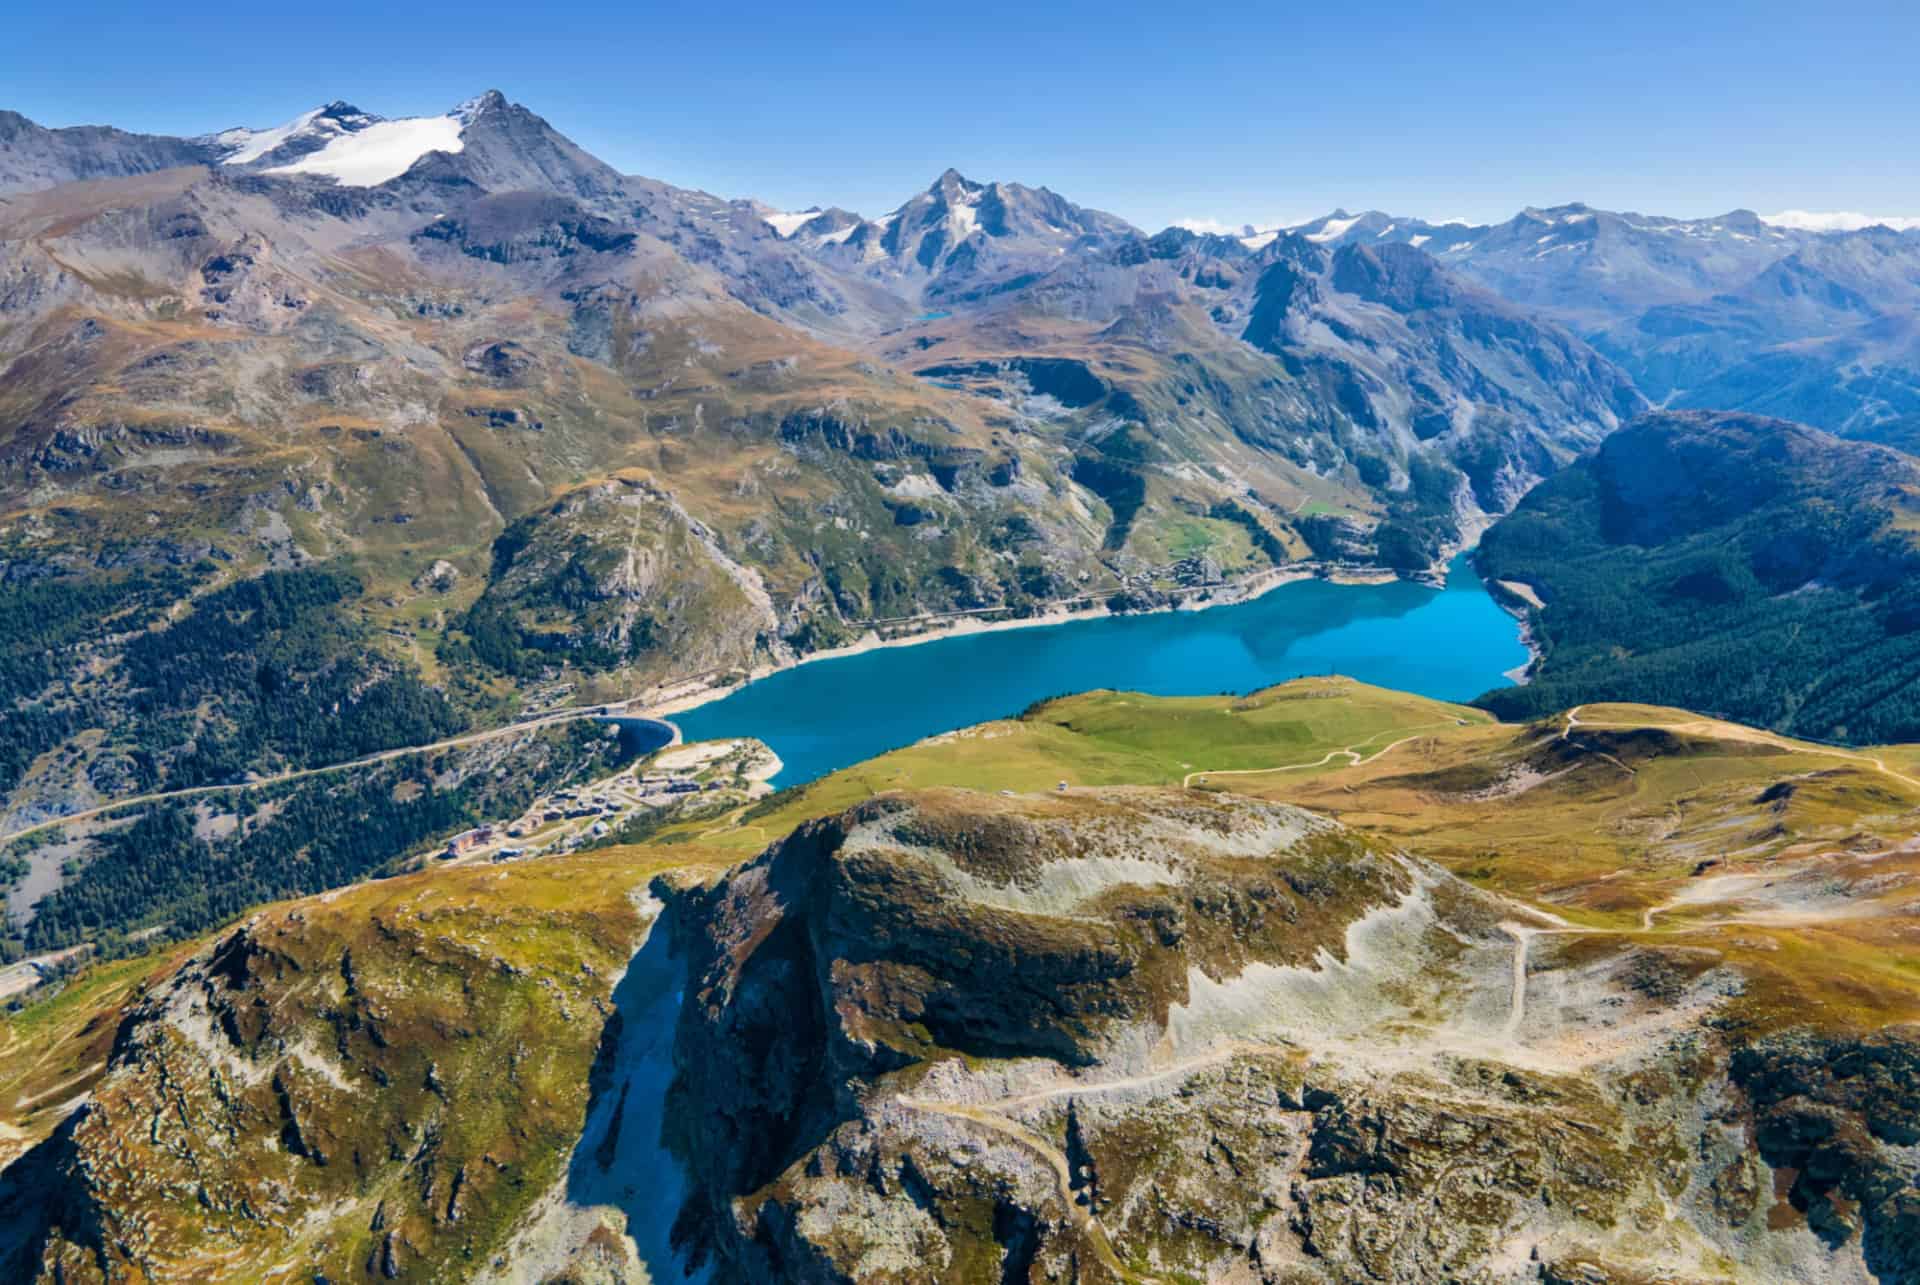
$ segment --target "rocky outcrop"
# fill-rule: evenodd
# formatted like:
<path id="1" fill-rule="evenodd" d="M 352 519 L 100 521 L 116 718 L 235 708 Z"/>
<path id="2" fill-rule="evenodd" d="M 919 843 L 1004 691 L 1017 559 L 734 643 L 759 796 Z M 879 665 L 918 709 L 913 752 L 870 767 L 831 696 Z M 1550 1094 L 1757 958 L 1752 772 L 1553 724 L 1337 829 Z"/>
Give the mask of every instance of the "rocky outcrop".
<path id="1" fill-rule="evenodd" d="M 672 1141 L 694 1176 L 684 1233 L 751 1277 L 804 1250 L 814 1216 L 787 1186 L 795 1168 L 847 1173 L 847 1158 L 822 1158 L 849 1147 L 910 1190 L 934 1191 L 928 1174 L 953 1172 L 935 1155 L 871 1154 L 854 1140 L 877 1126 L 874 1086 L 932 1056 L 1028 1060 L 1088 1069 L 1108 1058 L 1183 996 L 1188 953 L 1229 960 L 1253 950 L 1306 959 L 1327 918 L 1342 922 L 1354 903 L 1391 898 L 1407 886 L 1407 872 L 1381 857 L 1337 858 L 1365 847 L 1298 811 L 1189 802 L 1080 799 L 997 809 L 963 796 L 883 800 L 803 828 L 712 891 L 689 896 L 678 909 L 690 976 L 677 1039 Z M 1040 1185 L 1006 1213 L 1037 1248 L 1042 1227 L 1066 1216 Z M 1154 894 L 1187 873 L 1238 931 Z M 1299 847 L 1295 870 L 1234 869 L 1236 853 Z M 879 1194 L 901 1194 L 885 1177 L 870 1176 Z M 943 1199 L 979 1203 L 981 1195 L 948 1193 Z"/>
<path id="2" fill-rule="evenodd" d="M 1903 1036 L 1839 1050 L 1739 1054 L 1698 1023 L 1738 983 L 1697 961 L 1598 939 L 1578 950 L 1526 935 L 1527 914 L 1308 813 L 1229 797 L 1134 791 L 1006 800 L 945 792 L 884 798 L 803 828 L 711 888 L 681 895 L 676 922 L 688 972 L 665 1128 L 691 1184 L 675 1238 L 726 1281 L 1237 1281 L 1587 1280 L 1902 1279 L 1913 1195 L 1898 1167 L 1904 1091 L 1883 1092 L 1913 1055 Z M 1562 999 L 1522 1013 L 1510 977 L 1530 961 Z M 1769 1187 L 1792 1194 L 1785 1219 L 1762 1197 Z M 1870 1197 L 1864 1244 L 1847 1215 Z M 1880 1160 L 1851 1145 L 1879 1129 Z"/>
<path id="3" fill-rule="evenodd" d="M 1053 398 L 1065 407 L 1081 408 L 1093 405 L 1108 394 L 1110 388 L 1082 361 L 1056 358 L 1015 358 L 992 361 L 941 364 L 920 368 L 914 372 L 923 379 L 948 380 L 1000 376 L 1011 373 L 1025 378 L 1034 394 Z"/>
<path id="4" fill-rule="evenodd" d="M 175 167 L 210 164 L 216 151 L 204 141 L 131 133 L 104 126 L 45 128 L 14 111 L 0 110 L 0 194 L 38 191 L 64 183 L 141 174 Z"/>
<path id="5" fill-rule="evenodd" d="M 1840 1246 L 1859 1239 L 1867 1266 L 1882 1280 L 1920 1280 L 1920 1174 L 1912 1158 L 1920 1140 L 1920 1029 L 1908 1026 L 1853 1040 L 1792 1033 L 1738 1051 L 1732 1062 L 1732 1079 L 1747 1095 L 1758 1150 L 1775 1172 L 1775 1216 L 1789 1221 L 1797 1214 L 1823 1239 Z"/>
<path id="6" fill-rule="evenodd" d="M 818 410 L 791 413 L 779 425 L 779 440 L 795 449 L 824 449 L 867 461 L 888 461 L 934 455 L 939 448 L 893 425 L 872 423 L 865 417 L 835 408 L 823 408 Z"/>
<path id="7" fill-rule="evenodd" d="M 1527 909 L 1312 811 L 1204 789 L 1116 788 L 1012 795 L 924 789 L 813 818 L 793 795 L 736 818 L 739 827 L 799 825 L 746 865 L 719 869 L 742 835 L 711 818 L 652 844 L 500 866 L 447 866 L 269 909 L 177 959 L 46 1058 L 84 1069 L 85 1106 L 0 1178 L 0 1275 L 53 1281 L 257 1275 L 291 1261 L 331 1279 L 670 1280 L 688 1262 L 717 1282 L 1522 1282 L 1877 1282 L 1913 1280 L 1920 1036 L 1875 1014 L 1908 1012 L 1895 966 L 1915 858 L 1903 849 L 1750 862 L 1752 871 L 1667 879 L 1674 896 L 1638 919 L 1569 899 L 1567 919 Z M 1482 834 L 1541 833 L 1579 800 L 1674 760 L 1738 787 L 1695 806 L 1735 814 L 1824 788 L 1808 776 L 1781 778 L 1748 739 L 1717 761 L 1677 727 L 1583 727 L 1574 735 L 1421 717 L 1427 734 L 1384 769 L 1318 777 L 1320 795 L 1385 831 L 1400 808 L 1435 852 L 1489 862 Z M 1783 993 L 1801 933 L 1816 934 L 1832 971 Z M 1576 855 L 1549 873 L 1578 890 L 1593 864 Z M 1847 903 L 1862 918 L 1779 914 Z M 1334 687 L 1300 686 L 1298 701 L 1348 700 Z M 1681 844 L 1627 873 L 1666 868 Z"/>
<path id="8" fill-rule="evenodd" d="M 606 219 L 591 214 L 576 201 L 560 196 L 535 192 L 511 192 L 484 198 L 467 205 L 458 215 L 435 220 L 415 234 L 415 239 L 455 246 L 461 254 L 501 265 L 564 258 L 587 253 L 617 254 L 632 249 L 636 236 Z"/>
<path id="9" fill-rule="evenodd" d="M 487 589 L 466 620 L 485 661 L 514 673 L 562 661 L 587 670 L 631 668 L 647 674 L 694 673 L 747 664 L 776 642 L 777 614 L 757 573 L 732 560 L 705 526 L 689 515 L 669 492 L 646 480 L 619 478 L 576 489 L 551 506 L 514 524 L 496 541 Z"/>

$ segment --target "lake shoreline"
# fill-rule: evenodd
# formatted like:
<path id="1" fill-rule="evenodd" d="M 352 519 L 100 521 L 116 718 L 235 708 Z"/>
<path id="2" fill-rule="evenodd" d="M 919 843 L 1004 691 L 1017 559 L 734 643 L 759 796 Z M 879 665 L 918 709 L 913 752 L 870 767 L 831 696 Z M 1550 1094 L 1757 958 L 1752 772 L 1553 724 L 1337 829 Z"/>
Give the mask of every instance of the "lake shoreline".
<path id="1" fill-rule="evenodd" d="M 1431 585 L 1435 577 L 1444 586 L 1446 562 L 1420 576 L 1401 576 L 1382 568 L 1378 573 L 1347 570 L 1325 571 L 1319 564 L 1270 568 L 1238 580 L 1204 588 L 1213 592 L 1202 598 L 1197 591 L 1179 601 L 1131 612 L 1115 612 L 1104 601 L 1080 607 L 1051 607 L 1030 616 L 991 620 L 960 618 L 890 638 L 871 630 L 854 642 L 751 668 L 744 682 L 721 684 L 706 680 L 685 680 L 699 685 L 644 705 L 628 703 L 628 713 L 664 720 L 721 699 L 767 677 L 819 661 L 850 658 L 885 649 L 902 648 L 964 636 L 1052 626 L 1124 615 L 1138 616 L 1202 611 L 1254 601 L 1288 584 L 1317 579 L 1334 584 L 1355 586 L 1382 585 L 1400 580 Z M 668 684 L 669 689 L 687 684 Z"/>
<path id="2" fill-rule="evenodd" d="M 1544 650 L 1539 643 L 1533 630 L 1533 610 L 1544 609 L 1544 603 L 1533 586 L 1524 582 L 1497 580 L 1481 575 L 1477 566 L 1475 572 L 1496 604 L 1517 620 L 1519 627 L 1519 637 L 1528 654 L 1527 662 L 1502 673 L 1516 686 L 1526 686 L 1544 658 Z"/>

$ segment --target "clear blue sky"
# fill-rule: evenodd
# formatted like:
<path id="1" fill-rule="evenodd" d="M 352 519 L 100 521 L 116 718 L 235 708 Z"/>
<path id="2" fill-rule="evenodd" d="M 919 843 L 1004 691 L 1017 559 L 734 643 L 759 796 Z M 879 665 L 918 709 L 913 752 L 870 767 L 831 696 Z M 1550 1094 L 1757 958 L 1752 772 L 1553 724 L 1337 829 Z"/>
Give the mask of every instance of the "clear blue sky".
<path id="1" fill-rule="evenodd" d="M 1524 205 L 1572 201 L 1682 215 L 1799 208 L 1920 216 L 1920 4 L 1912 0 L 1617 0 L 1442 3 L 1163 4 L 966 0 L 944 3 L 678 3 L 323 0 L 319 3 L 68 1 L 14 5 L 0 50 L 0 103 L 47 124 L 98 123 L 187 135 L 238 124 L 271 125 L 334 97 L 387 116 L 431 113 L 496 86 L 620 169 L 792 209 L 820 202 L 882 213 L 951 164 L 971 176 L 1039 183 L 1153 229 L 1184 217 L 1270 225 L 1346 206 L 1436 217 L 1502 218 Z"/>

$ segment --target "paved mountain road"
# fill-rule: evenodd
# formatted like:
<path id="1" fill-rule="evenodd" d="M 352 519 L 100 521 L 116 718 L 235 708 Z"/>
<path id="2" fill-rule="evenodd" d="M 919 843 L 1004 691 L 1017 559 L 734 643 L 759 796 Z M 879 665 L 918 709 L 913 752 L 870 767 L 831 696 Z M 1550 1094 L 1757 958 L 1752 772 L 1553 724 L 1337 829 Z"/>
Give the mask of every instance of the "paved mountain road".
<path id="1" fill-rule="evenodd" d="M 472 732 L 421 745 L 398 747 L 344 762 L 297 769 L 242 781 L 158 791 L 120 799 L 92 808 L 49 819 L 0 835 L 0 844 L 40 832 L 156 802 L 243 791 L 323 775 L 377 765 L 410 756 L 434 753 L 525 733 L 532 730 L 603 716 L 603 712 L 620 706 L 599 704 L 589 707 L 549 712 L 499 727 Z"/>

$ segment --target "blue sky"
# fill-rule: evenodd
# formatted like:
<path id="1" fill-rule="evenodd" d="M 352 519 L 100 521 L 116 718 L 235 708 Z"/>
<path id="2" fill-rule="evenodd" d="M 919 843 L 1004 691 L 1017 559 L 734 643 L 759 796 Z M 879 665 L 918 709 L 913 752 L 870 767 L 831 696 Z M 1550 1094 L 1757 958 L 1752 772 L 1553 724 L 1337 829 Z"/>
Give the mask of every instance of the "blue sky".
<path id="1" fill-rule="evenodd" d="M 320 4 L 72 0 L 17 6 L 0 49 L 0 103 L 47 124 L 100 123 L 186 135 L 238 124 L 269 126 L 334 97 L 387 116 L 433 113 L 496 86 L 620 169 L 792 209 L 822 203 L 882 213 L 951 164 L 971 176 L 1038 183 L 1153 229 L 1184 218 L 1273 225 L 1347 206 L 1440 218 L 1501 219 L 1522 206 L 1567 201 L 1696 217 L 1740 206 L 1920 215 L 1920 90 L 1915 90 L 1920 4 L 1861 0 L 1470 3 L 1157 4 L 963 0 L 940 4 L 648 4 L 327 0 Z"/>

